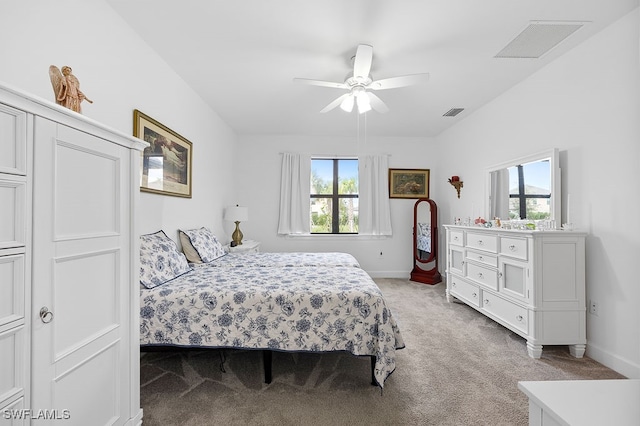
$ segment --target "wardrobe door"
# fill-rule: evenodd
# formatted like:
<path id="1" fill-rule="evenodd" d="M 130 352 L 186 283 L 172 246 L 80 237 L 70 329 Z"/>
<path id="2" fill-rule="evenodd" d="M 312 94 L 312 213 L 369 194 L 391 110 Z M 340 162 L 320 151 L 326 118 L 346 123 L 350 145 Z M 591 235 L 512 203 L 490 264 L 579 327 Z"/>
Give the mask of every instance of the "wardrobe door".
<path id="1" fill-rule="evenodd" d="M 68 417 L 72 424 L 86 425 L 124 424 L 129 416 L 132 389 L 129 382 L 130 366 L 130 312 L 131 212 L 131 158 L 129 149 L 83 132 L 42 118 L 37 118 L 35 126 L 34 171 L 33 287 L 32 294 L 33 336 L 32 410 L 53 409 L 59 417 Z"/>

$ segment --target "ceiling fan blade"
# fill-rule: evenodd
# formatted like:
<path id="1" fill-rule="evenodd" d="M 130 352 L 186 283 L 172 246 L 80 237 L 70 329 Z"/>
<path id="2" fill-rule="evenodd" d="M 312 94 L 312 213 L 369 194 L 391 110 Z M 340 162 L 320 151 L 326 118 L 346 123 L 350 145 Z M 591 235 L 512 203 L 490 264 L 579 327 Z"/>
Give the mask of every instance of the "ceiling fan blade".
<path id="1" fill-rule="evenodd" d="M 354 62 L 354 70 L 353 77 L 357 78 L 358 77 L 367 78 L 369 75 L 372 63 L 373 47 L 369 45 L 360 44 L 362 45 L 358 45 Z"/>
<path id="2" fill-rule="evenodd" d="M 386 113 L 390 110 L 389 109 L 385 103 L 376 95 L 373 93 L 369 92 L 365 92 L 368 96 L 370 100 L 371 107 L 375 110 L 380 113 Z"/>
<path id="3" fill-rule="evenodd" d="M 309 79 L 299 78 L 294 78 L 293 81 L 297 83 L 326 87 L 344 89 L 349 89 L 344 83 L 330 82 L 326 81 Z"/>
<path id="4" fill-rule="evenodd" d="M 325 113 L 339 106 L 347 97 L 351 96 L 351 93 L 347 93 L 337 98 L 320 111 L 320 113 Z"/>
<path id="5" fill-rule="evenodd" d="M 415 74 L 395 77 L 374 81 L 367 87 L 374 90 L 383 90 L 402 87 L 424 83 L 429 79 L 429 73 L 422 73 L 420 74 Z"/>

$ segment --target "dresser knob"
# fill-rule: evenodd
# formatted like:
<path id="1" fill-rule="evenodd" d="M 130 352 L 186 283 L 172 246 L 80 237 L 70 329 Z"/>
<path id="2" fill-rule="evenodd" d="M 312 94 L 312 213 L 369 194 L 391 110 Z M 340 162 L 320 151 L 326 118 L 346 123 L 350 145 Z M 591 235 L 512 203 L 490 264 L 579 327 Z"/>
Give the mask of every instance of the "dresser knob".
<path id="1" fill-rule="evenodd" d="M 483 273 L 480 272 L 477 274 L 479 279 L 484 279 Z"/>
<path id="2" fill-rule="evenodd" d="M 523 318 L 524 319 L 522 315 L 517 315 L 516 317 L 517 321 L 522 322 L 523 322 Z"/>
<path id="3" fill-rule="evenodd" d="M 475 298 L 477 298 L 477 293 L 473 292 L 475 293 L 472 293 L 472 297 Z"/>
<path id="4" fill-rule="evenodd" d="M 488 305 L 489 304 L 489 300 L 488 299 L 484 299 L 483 303 L 485 304 L 483 305 Z"/>
<path id="5" fill-rule="evenodd" d="M 478 240 L 478 245 L 483 245 L 484 244 L 483 240 Z"/>
<path id="6" fill-rule="evenodd" d="M 511 251 L 516 251 L 516 246 L 514 245 L 510 245 L 509 248 Z"/>
<path id="7" fill-rule="evenodd" d="M 481 261 L 483 261 L 483 259 L 484 261 L 483 256 L 479 256 L 478 260 L 479 259 Z"/>

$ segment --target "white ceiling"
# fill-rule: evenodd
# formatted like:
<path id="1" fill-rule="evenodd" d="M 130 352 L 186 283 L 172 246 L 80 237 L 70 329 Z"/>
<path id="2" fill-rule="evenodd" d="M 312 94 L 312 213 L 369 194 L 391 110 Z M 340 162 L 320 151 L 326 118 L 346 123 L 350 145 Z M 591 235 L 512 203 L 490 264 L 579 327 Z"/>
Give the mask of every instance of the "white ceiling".
<path id="1" fill-rule="evenodd" d="M 371 111 L 366 114 L 367 134 L 371 136 L 434 136 L 501 94 L 556 58 L 638 6 L 638 0 L 318 0 L 157 0 L 153 1 L 107 0 L 108 4 L 239 134 L 284 134 L 353 136 L 358 124 L 358 112 L 347 113 L 338 108 L 324 114 L 318 112 L 344 92 L 339 89 L 293 84 L 294 77 L 342 82 L 352 67 L 351 59 L 359 43 L 373 45 L 372 76 L 376 79 L 426 72 L 431 76 L 427 84 L 376 92 L 391 110 L 386 115 Z M 532 21 L 588 21 L 585 26 L 540 59 L 499 59 L 493 57 L 528 25 Z M 466 109 L 456 117 L 442 117 L 447 110 L 459 107 Z"/>

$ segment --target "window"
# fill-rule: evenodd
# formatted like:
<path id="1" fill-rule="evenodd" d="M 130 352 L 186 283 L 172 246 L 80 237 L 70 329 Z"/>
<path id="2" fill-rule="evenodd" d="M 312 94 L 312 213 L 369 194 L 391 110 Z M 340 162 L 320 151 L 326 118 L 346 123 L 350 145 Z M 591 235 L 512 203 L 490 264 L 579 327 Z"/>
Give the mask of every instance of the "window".
<path id="1" fill-rule="evenodd" d="M 550 165 L 550 161 L 538 161 L 536 162 L 516 166 L 509 168 L 509 186 L 510 190 L 509 215 L 511 219 L 516 219 L 519 217 L 523 219 L 538 220 L 550 218 L 551 196 Z"/>
<path id="2" fill-rule="evenodd" d="M 358 234 L 358 159 L 311 159 L 310 220 L 310 227 L 311 233 L 320 234 Z"/>

